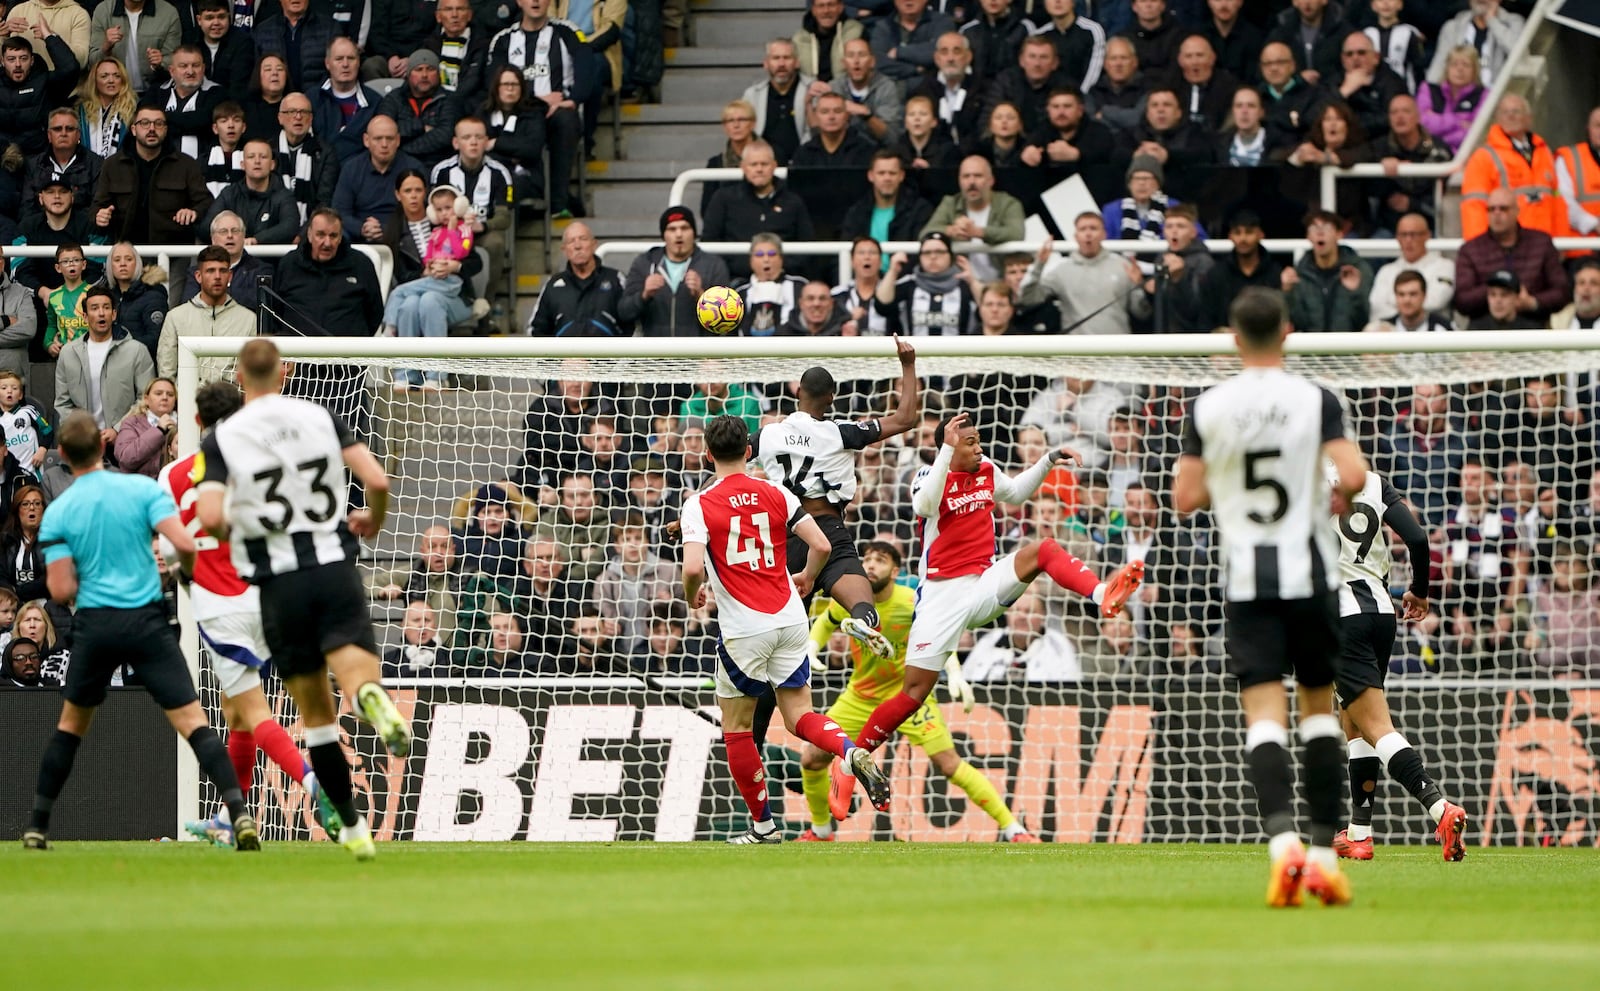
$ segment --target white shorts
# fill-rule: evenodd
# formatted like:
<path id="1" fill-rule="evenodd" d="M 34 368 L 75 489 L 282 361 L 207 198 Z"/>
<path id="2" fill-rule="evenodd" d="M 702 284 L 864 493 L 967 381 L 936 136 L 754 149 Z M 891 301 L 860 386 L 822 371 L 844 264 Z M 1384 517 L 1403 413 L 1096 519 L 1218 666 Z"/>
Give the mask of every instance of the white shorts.
<path id="1" fill-rule="evenodd" d="M 1017 577 L 1014 553 L 992 563 L 983 573 L 944 580 L 924 581 L 919 584 L 907 649 L 907 664 L 924 670 L 939 671 L 966 631 L 989 622 L 1020 598 L 1029 585 Z"/>
<path id="2" fill-rule="evenodd" d="M 757 697 L 765 694 L 769 686 L 777 688 L 800 688 L 808 685 L 810 676 L 807 647 L 810 639 L 808 625 L 800 623 L 745 637 L 719 641 L 717 648 L 716 693 L 719 698 Z"/>
<path id="3" fill-rule="evenodd" d="M 232 698 L 261 684 L 260 672 L 269 657 L 259 610 L 242 610 L 216 615 L 198 623 L 200 638 L 210 656 L 214 672 L 223 695 Z"/>

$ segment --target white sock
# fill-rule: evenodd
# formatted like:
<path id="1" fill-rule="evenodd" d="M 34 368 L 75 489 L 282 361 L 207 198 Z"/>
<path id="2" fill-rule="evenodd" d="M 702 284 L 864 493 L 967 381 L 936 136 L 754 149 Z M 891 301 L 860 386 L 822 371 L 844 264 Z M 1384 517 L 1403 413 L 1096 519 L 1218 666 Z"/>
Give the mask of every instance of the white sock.
<path id="1" fill-rule="evenodd" d="M 1374 749 L 1386 769 L 1393 757 L 1401 751 L 1410 748 L 1409 742 L 1398 732 L 1390 732 L 1376 742 Z"/>
<path id="2" fill-rule="evenodd" d="M 1269 844 L 1269 858 L 1274 861 L 1279 859 L 1293 850 L 1302 846 L 1301 837 L 1295 832 L 1284 832 L 1271 837 Z"/>
<path id="3" fill-rule="evenodd" d="M 823 824 L 811 823 L 811 829 L 814 835 L 821 839 L 827 839 L 833 835 L 834 829 L 831 821 Z"/>
<path id="4" fill-rule="evenodd" d="M 1107 589 L 1106 582 L 1100 582 L 1095 588 L 1091 596 L 1092 601 L 1097 605 L 1102 603 Z"/>
<path id="5" fill-rule="evenodd" d="M 1436 824 L 1441 821 L 1447 802 L 1442 798 L 1433 803 L 1428 809 L 1428 813 L 1432 819 Z"/>
<path id="6" fill-rule="evenodd" d="M 1348 827 L 1347 832 L 1347 837 L 1353 841 L 1358 841 L 1370 839 L 1372 835 L 1371 826 L 1351 823 Z"/>
<path id="7" fill-rule="evenodd" d="M 756 821 L 753 826 L 755 832 L 759 835 L 767 835 L 775 831 L 776 827 L 775 820 L 769 818 L 768 820 Z"/>
<path id="8" fill-rule="evenodd" d="M 231 813 L 226 805 L 220 806 L 216 817 L 218 822 L 222 824 L 231 826 Z"/>
<path id="9" fill-rule="evenodd" d="M 1015 820 L 1009 825 L 1002 828 L 1002 836 L 1009 841 L 1017 835 L 1027 832 L 1020 820 Z"/>
<path id="10" fill-rule="evenodd" d="M 1315 865 L 1327 872 L 1338 872 L 1338 866 L 1337 855 L 1331 847 L 1325 847 L 1311 846 L 1307 853 L 1307 865 Z"/>
<path id="11" fill-rule="evenodd" d="M 844 773 L 853 778 L 856 776 L 850 756 L 856 747 L 853 745 L 844 751 L 844 757 L 837 759 Z"/>

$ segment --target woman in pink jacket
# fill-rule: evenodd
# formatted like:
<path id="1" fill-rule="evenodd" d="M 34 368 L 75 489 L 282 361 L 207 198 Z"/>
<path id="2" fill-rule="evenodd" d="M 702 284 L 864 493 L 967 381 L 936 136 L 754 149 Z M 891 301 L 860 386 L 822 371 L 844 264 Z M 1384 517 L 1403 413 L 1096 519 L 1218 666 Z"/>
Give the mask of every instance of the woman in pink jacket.
<path id="1" fill-rule="evenodd" d="M 175 410 L 177 394 L 174 382 L 166 378 L 154 378 L 147 386 L 142 397 L 118 426 L 114 449 L 118 466 L 125 472 L 143 474 L 155 479 L 166 462 L 169 436 L 176 430 Z"/>

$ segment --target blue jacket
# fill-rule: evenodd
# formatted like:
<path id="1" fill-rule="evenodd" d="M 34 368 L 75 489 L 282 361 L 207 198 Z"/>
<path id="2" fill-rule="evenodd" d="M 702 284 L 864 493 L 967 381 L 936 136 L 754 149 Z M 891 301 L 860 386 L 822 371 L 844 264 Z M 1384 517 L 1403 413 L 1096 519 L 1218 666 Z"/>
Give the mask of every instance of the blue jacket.
<path id="1" fill-rule="evenodd" d="M 388 170 L 379 173 L 368 154 L 344 162 L 334 193 L 332 205 L 343 217 L 346 238 L 352 243 L 365 243 L 360 229 L 365 219 L 371 216 L 384 224 L 397 208 L 395 177 L 409 167 L 427 173 L 419 161 L 401 151 Z"/>
<path id="2" fill-rule="evenodd" d="M 364 85 L 359 86 L 356 97 L 359 108 L 346 126 L 337 98 L 333 95 L 330 82 L 326 80 L 309 93 L 313 114 L 313 133 L 331 148 L 341 163 L 365 152 L 365 147 L 362 140 L 367 124 L 376 111 L 382 99 L 377 92 Z"/>

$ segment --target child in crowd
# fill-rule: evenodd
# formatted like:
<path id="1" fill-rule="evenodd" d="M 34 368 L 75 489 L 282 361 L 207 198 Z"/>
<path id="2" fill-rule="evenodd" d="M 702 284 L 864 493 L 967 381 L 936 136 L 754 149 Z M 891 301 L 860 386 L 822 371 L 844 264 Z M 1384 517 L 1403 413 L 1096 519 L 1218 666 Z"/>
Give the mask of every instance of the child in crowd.
<path id="1" fill-rule="evenodd" d="M 20 600 L 14 589 L 7 585 L 0 584 L 0 651 L 13 639 L 13 627 Z"/>
<path id="2" fill-rule="evenodd" d="M 89 285 L 84 278 L 86 258 L 82 247 L 74 242 L 58 245 L 55 254 L 55 267 L 62 279 L 62 285 L 49 293 L 46 308 L 47 319 L 45 345 L 52 358 L 59 357 L 62 348 L 70 341 L 84 334 L 87 329 L 87 321 L 81 312 L 81 299 Z"/>
<path id="3" fill-rule="evenodd" d="M 0 439 L 3 443 L 3 471 L 0 475 L 0 491 L 8 495 L 19 482 L 37 482 L 40 476 L 40 467 L 46 459 L 53 435 L 49 420 L 36 400 L 26 397 L 20 373 L 10 370 L 0 370 Z"/>
<path id="4" fill-rule="evenodd" d="M 434 226 L 423 260 L 425 271 L 430 271 L 435 261 L 461 261 L 471 253 L 474 245 L 473 226 L 476 220 L 476 213 L 471 202 L 451 186 L 441 185 L 430 192 L 427 217 Z M 459 295 L 463 282 L 458 274 L 440 276 L 425 275 L 396 287 L 388 297 L 383 318 L 384 336 L 396 336 L 401 305 L 409 298 L 429 293 Z"/>
<path id="5" fill-rule="evenodd" d="M 1424 34 L 1416 27 L 1400 20 L 1404 5 L 1403 0 L 1370 0 L 1370 6 L 1376 21 L 1376 26 L 1369 26 L 1363 29 L 1374 45 L 1380 57 L 1388 67 L 1404 80 L 1408 92 L 1415 93 L 1426 76 L 1427 64 L 1423 59 Z"/>
<path id="6" fill-rule="evenodd" d="M 216 197 L 231 184 L 244 179 L 242 144 L 247 127 L 244 109 L 239 103 L 229 100 L 217 105 L 213 112 L 212 129 L 218 142 L 210 148 L 207 160 L 202 166 L 205 183 L 212 196 Z"/>

